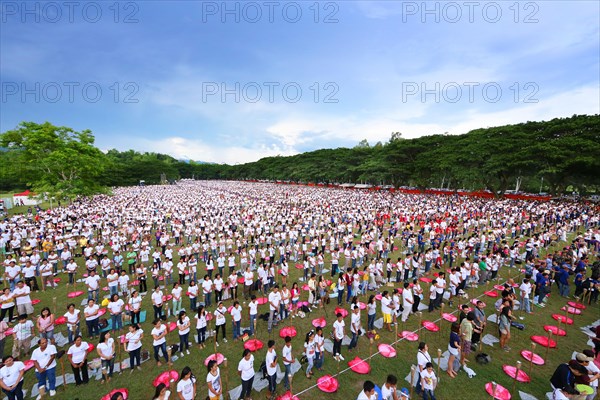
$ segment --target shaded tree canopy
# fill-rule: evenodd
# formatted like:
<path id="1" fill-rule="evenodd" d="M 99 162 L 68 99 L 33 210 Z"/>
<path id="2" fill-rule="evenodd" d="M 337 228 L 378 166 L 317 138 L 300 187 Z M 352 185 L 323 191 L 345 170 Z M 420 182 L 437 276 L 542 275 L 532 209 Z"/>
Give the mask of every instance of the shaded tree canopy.
<path id="1" fill-rule="evenodd" d="M 35 190 L 60 191 L 73 195 L 92 194 L 105 187 L 134 185 L 143 179 L 149 184 L 159 183 L 163 172 L 169 180 L 184 178 L 207 179 L 247 179 L 334 183 L 344 182 L 475 190 L 486 189 L 496 192 L 514 188 L 517 179 L 521 178 L 521 189 L 533 192 L 541 190 L 555 194 L 574 189 L 582 193 L 600 191 L 600 115 L 575 115 L 570 117 L 474 130 L 462 135 L 431 135 L 408 140 L 399 132 L 391 132 L 389 141 L 371 146 L 366 139 L 351 148 L 323 149 L 285 157 L 266 157 L 255 162 L 232 165 L 199 163 L 178 160 L 165 154 L 110 150 L 103 154 L 94 145 L 94 137 L 90 131 L 76 132 L 69 128 L 26 122 L 0 135 L 0 143 L 5 149 L 0 155 L 4 167 L 0 173 L 0 190 L 20 189 L 29 186 Z"/>

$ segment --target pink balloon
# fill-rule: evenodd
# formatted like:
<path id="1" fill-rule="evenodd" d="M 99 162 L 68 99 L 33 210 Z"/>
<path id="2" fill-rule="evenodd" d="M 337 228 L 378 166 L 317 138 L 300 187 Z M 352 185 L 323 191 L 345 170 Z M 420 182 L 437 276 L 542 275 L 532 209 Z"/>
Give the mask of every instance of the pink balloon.
<path id="1" fill-rule="evenodd" d="M 409 331 L 403 331 L 397 335 L 400 337 L 405 339 L 408 341 L 416 341 L 419 339 L 419 335 L 416 333 Z"/>
<path id="2" fill-rule="evenodd" d="M 215 360 L 217 361 L 217 365 L 220 365 L 224 360 L 224 355 L 220 353 L 216 353 L 216 354 L 213 353 L 205 359 L 204 365 L 207 366 L 210 360 Z"/>
<path id="3" fill-rule="evenodd" d="M 327 324 L 325 318 L 321 317 L 321 318 L 314 319 L 312 322 L 312 324 L 315 328 L 319 327 L 324 328 L 326 325 Z"/>
<path id="4" fill-rule="evenodd" d="M 285 327 L 281 329 L 279 334 L 281 338 L 284 338 L 288 336 L 292 337 L 292 338 L 296 336 L 297 335 L 297 331 L 295 327 L 289 326 L 290 327 Z"/>
<path id="5" fill-rule="evenodd" d="M 525 371 L 519 370 L 517 375 L 517 369 L 515 366 L 507 365 L 503 365 L 503 371 L 512 378 L 514 379 L 516 374 L 516 380 L 519 382 L 525 383 L 529 383 L 531 380 L 529 376 Z"/>
<path id="6" fill-rule="evenodd" d="M 498 384 L 496 385 L 495 392 L 492 382 L 488 382 L 485 386 L 485 389 L 487 393 L 495 399 L 498 400 L 509 400 L 511 399 L 511 395 L 509 391 L 505 388 L 502 386 Z"/>
<path id="7" fill-rule="evenodd" d="M 327 393 L 332 393 L 337 391 L 339 385 L 337 379 L 333 377 L 330 375 L 324 375 L 317 380 L 317 385 L 320 390 Z"/>
<path id="8" fill-rule="evenodd" d="M 379 344 L 378 349 L 379 353 L 383 356 L 387 358 L 392 358 L 396 356 L 396 350 L 391 346 L 387 344 Z"/>
<path id="9" fill-rule="evenodd" d="M 544 365 L 545 363 L 544 359 L 540 356 L 528 350 L 522 350 L 520 354 L 522 355 L 522 357 L 536 365 Z"/>
<path id="10" fill-rule="evenodd" d="M 371 368 L 367 361 L 360 359 L 358 356 L 351 360 L 347 363 L 351 370 L 359 374 L 367 374 L 370 372 Z"/>

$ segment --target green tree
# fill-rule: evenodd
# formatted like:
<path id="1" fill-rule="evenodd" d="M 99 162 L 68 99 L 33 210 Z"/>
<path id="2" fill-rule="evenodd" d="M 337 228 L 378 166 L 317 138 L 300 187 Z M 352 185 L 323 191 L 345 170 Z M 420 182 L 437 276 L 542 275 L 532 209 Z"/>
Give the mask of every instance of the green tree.
<path id="1" fill-rule="evenodd" d="M 23 171 L 27 178 L 27 185 L 37 192 L 44 192 L 54 196 L 70 198 L 80 195 L 91 195 L 105 190 L 100 181 L 104 167 L 105 156 L 99 149 L 94 146 L 94 136 L 90 130 L 76 131 L 67 127 L 57 127 L 48 122 L 41 124 L 30 122 L 23 122 L 14 129 L 0 134 L 0 143 L 14 158 L 14 164 L 11 168 Z"/>

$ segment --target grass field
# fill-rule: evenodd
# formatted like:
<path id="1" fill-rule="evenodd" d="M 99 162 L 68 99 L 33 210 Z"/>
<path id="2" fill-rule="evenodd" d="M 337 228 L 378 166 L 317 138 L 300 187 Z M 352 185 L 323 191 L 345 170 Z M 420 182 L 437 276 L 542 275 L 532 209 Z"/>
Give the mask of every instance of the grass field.
<path id="1" fill-rule="evenodd" d="M 300 393 L 299 399 L 355 399 L 361 389 L 364 380 L 369 379 L 381 386 L 388 374 L 393 373 L 399 377 L 398 388 L 409 386 L 403 379 L 410 373 L 410 366 L 416 362 L 417 342 L 397 341 L 396 347 L 398 354 L 396 358 L 388 359 L 376 354 L 370 360 L 371 372 L 367 375 L 359 375 L 347 369 L 347 362 L 356 356 L 367 358 L 371 352 L 376 353 L 378 343 L 390 344 L 396 340 L 395 332 L 380 331 L 380 340 L 370 347 L 366 337 L 360 337 L 357 351 L 351 354 L 343 347 L 342 352 L 346 360 L 338 364 L 329 354 L 325 355 L 324 372 L 315 371 L 315 376 L 309 381 L 301 371 L 293 379 L 293 393 Z M 530 335 L 546 335 L 542 325 L 557 325 L 550 315 L 560 310 L 567 300 L 559 297 L 554 286 L 548 306 L 542 309 L 533 307 L 534 315 L 524 315 L 520 321 L 526 325 L 524 332 L 512 328 L 511 352 L 501 351 L 497 343 L 494 347 L 483 345 L 483 351 L 491 356 L 492 362 L 484 367 L 476 364 L 472 353 L 470 366 L 478 375 L 470 380 L 462 370 L 456 379 L 451 379 L 441 370 L 441 381 L 436 391 L 437 399 L 489 399 L 484 390 L 485 382 L 494 381 L 510 389 L 513 384 L 511 379 L 501 371 L 504 364 L 515 365 L 517 361 L 522 361 L 524 370 L 529 373 L 529 364 L 518 354 L 521 350 L 531 348 Z M 594 305 L 575 318 L 575 325 L 567 327 L 567 336 L 559 338 L 558 348 L 548 350 L 547 364 L 540 366 L 535 366 L 531 372 L 532 383 L 526 384 L 517 384 L 514 397 L 519 389 L 541 399 L 549 389 L 549 379 L 558 364 L 569 360 L 572 352 L 581 350 L 586 347 L 587 337 L 578 328 L 600 318 L 598 306 Z M 98 399 L 114 388 L 127 387 L 132 400 L 151 399 L 154 389 L 151 381 L 161 372 L 171 369 L 167 366 L 157 367 L 152 359 L 141 365 L 143 370 L 114 376 L 109 385 L 100 385 L 99 380 L 80 387 L 69 385 L 65 391 L 59 387 L 56 398 L 69 399 Z M 302 319 L 287 320 L 273 331 L 279 355 L 283 343 L 278 334 L 280 328 L 292 323 L 299 333 L 292 341 L 294 355 L 299 358 L 302 351 L 305 332 L 312 329 L 311 320 L 322 316 L 326 317 L 328 324 L 324 331 L 328 338 L 333 321 L 333 311 L 338 303 L 333 299 L 325 310 L 315 310 Z M 198 397 L 203 399 L 207 396 L 205 360 L 213 352 L 213 341 L 209 338 L 206 349 L 201 350 L 194 344 L 191 354 L 175 362 L 174 369 L 180 371 L 188 364 L 198 378 Z M 228 367 L 221 366 L 223 382 L 230 389 L 238 386 L 241 382 L 237 374 L 237 365 L 243 349 L 242 343 L 231 340 L 231 324 L 228 318 L 227 332 L 230 343 L 222 343 L 217 350 L 229 359 Z M 442 326 L 440 332 L 434 333 L 419 330 L 420 338 L 429 344 L 429 353 L 436 358 L 437 349 L 447 350 L 450 325 L 447 321 L 439 321 L 440 311 L 429 314 L 425 309 L 422 319 L 435 321 Z M 66 275 L 58 274 L 62 281 L 57 289 L 32 294 L 32 298 L 42 300 L 34 307 L 36 316 L 44 305 L 52 307 L 56 297 L 57 316 L 63 315 L 68 302 L 67 293 L 74 289 L 65 287 Z M 317 378 L 323 374 L 335 374 L 342 371 L 338 378 L 340 385 L 336 394 L 325 394 L 315 387 Z M 145 330 L 144 348 L 152 352 L 150 332 L 152 311 L 149 295 L 142 304 L 148 316 L 141 328 Z M 484 295 L 484 291 L 493 288 L 489 285 L 480 287 L 468 293 L 487 302 L 486 315 L 494 312 L 493 304 L 495 300 Z M 406 324 L 400 324 L 398 331 L 406 330 L 415 331 L 419 329 L 419 318 L 413 315 Z M 266 343 L 269 338 L 265 322 L 259 320 L 257 338 Z M 299 278 L 302 271 L 294 268 L 295 263 L 291 263 L 289 284 Z M 30 389 L 36 380 L 31 369 L 26 375 L 25 388 Z M 255 370 L 259 367 L 266 353 L 266 347 L 255 355 Z M 509 270 L 505 268 L 499 273 L 503 279 L 518 274 L 516 269 Z M 168 335 L 168 344 L 178 343 L 178 336 L 175 331 Z M 498 336 L 495 324 L 489 324 L 486 333 Z M 242 326 L 248 326 L 247 309 L 244 305 Z M 5 350 L 6 355 L 11 350 L 12 339 L 8 337 Z M 536 352 L 546 359 L 546 349 L 538 346 Z M 265 395 L 265 390 L 259 393 L 253 392 L 253 398 L 258 399 Z M 258 313 L 268 312 L 268 305 L 261 305 Z M 366 327 L 366 311 L 362 311 L 363 327 Z M 68 374 L 71 369 L 65 356 L 65 369 Z M 64 325 L 56 330 L 66 335 L 66 329 Z M 280 395 L 284 389 L 281 384 L 277 386 Z M 346 319 L 347 335 L 349 331 L 349 317 Z M 128 357 L 123 351 L 119 361 Z M 302 300 L 306 300 L 307 292 L 302 292 Z M 455 307 L 451 310 L 446 306 L 445 312 L 455 311 Z M 83 290 L 83 284 L 79 283 L 78 290 Z M 85 324 L 81 325 L 85 338 Z M 184 308 L 190 304 L 184 299 Z M 394 252 L 392 260 L 400 253 Z M 57 374 L 61 374 L 59 362 Z M 78 262 L 83 265 L 81 257 Z"/>

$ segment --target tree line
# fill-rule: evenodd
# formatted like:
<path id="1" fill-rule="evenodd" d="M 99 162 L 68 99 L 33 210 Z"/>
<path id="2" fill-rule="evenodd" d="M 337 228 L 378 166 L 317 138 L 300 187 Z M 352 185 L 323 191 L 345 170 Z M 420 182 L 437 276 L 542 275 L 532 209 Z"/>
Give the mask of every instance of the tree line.
<path id="1" fill-rule="evenodd" d="M 477 129 L 461 135 L 438 134 L 411 139 L 404 139 L 401 132 L 393 132 L 388 142 L 371 145 L 365 139 L 353 148 L 322 149 L 290 156 L 265 157 L 255 162 L 234 165 L 205 163 L 178 160 L 166 154 L 111 150 L 104 152 L 95 147 L 93 133 L 87 129 L 79 132 L 67 127 L 57 127 L 49 123 L 22 122 L 17 128 L 0 133 L 0 161 L 4 167 L 0 169 L 0 191 L 29 189 L 58 196 L 69 197 L 105 192 L 111 187 L 136 185 L 142 180 L 149 184 L 161 184 L 161 175 L 171 182 L 178 179 L 275 180 L 299 182 L 343 183 L 347 182 L 381 185 L 477 190 L 488 189 L 495 193 L 513 189 L 519 180 L 521 190 L 532 192 L 542 191 L 557 194 L 573 191 L 596 194 L 600 189 L 600 115 L 576 115 L 567 118 Z"/>

